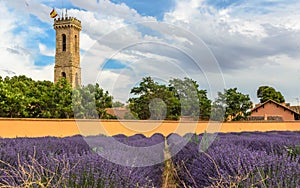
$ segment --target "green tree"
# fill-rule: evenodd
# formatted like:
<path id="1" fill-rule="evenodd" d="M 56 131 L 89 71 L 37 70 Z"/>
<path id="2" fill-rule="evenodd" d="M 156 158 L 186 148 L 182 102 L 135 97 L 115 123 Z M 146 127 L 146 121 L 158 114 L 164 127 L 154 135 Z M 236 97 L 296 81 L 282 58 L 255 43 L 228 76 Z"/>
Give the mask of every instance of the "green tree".
<path id="1" fill-rule="evenodd" d="M 125 104 L 119 101 L 115 101 L 112 103 L 112 107 L 124 107 L 125 105 Z"/>
<path id="2" fill-rule="evenodd" d="M 156 82 L 150 77 L 143 78 L 138 87 L 131 88 L 131 94 L 134 94 L 136 97 L 129 98 L 129 107 L 133 115 L 135 115 L 137 119 L 178 119 L 180 114 L 178 114 L 179 110 L 179 100 L 175 97 L 174 92 L 164 85 L 161 85 Z"/>
<path id="3" fill-rule="evenodd" d="M 284 96 L 278 91 L 276 91 L 273 87 L 267 86 L 260 86 L 257 91 L 257 96 L 260 100 L 260 103 L 263 103 L 270 99 L 275 101 L 279 103 L 281 103 L 285 102 Z"/>
<path id="4" fill-rule="evenodd" d="M 56 83 L 55 84 L 49 81 L 35 81 L 25 76 L 15 76 L 11 78 L 7 77 L 3 79 L 0 76 L 0 116 L 3 117 L 50 118 L 70 118 L 74 117 L 73 109 L 77 112 L 75 116 L 85 118 L 97 117 L 104 118 L 113 118 L 106 114 L 105 108 L 112 107 L 112 98 L 107 91 L 105 92 L 100 88 L 98 84 L 94 85 L 89 85 L 85 87 L 74 90 L 73 101 L 72 100 L 72 88 L 69 82 L 63 78 Z"/>
<path id="5" fill-rule="evenodd" d="M 211 108 L 211 102 L 207 97 L 207 91 L 205 90 L 200 90 L 198 85 L 197 82 L 189 78 L 185 77 L 183 80 L 176 78 L 169 81 L 169 86 L 171 90 L 175 92 L 175 96 L 180 100 L 180 106 L 181 112 L 177 112 L 179 113 L 183 116 L 191 116 L 202 119 L 203 120 L 208 120 L 210 116 Z"/>
<path id="6" fill-rule="evenodd" d="M 28 117 L 35 118 L 51 118 L 53 114 L 51 113 L 55 111 L 56 105 L 53 99 L 54 97 L 54 85 L 52 82 L 48 81 L 36 81 L 38 82 L 34 82 L 29 86 L 27 86 L 28 90 L 27 89 L 26 97 L 28 101 L 27 111 L 28 113 Z"/>
<path id="7" fill-rule="evenodd" d="M 94 87 L 95 97 L 96 108 L 98 115 L 100 119 L 107 119 L 114 118 L 107 114 L 105 109 L 107 108 L 111 108 L 113 103 L 113 97 L 109 95 L 108 91 L 104 91 L 101 87 L 100 89 L 98 82 Z"/>
<path id="8" fill-rule="evenodd" d="M 98 119 L 99 117 L 97 113 L 95 101 L 95 95 L 93 85 L 88 85 L 88 86 L 80 88 L 76 88 L 73 92 L 73 106 L 74 116 L 75 118 L 92 119 Z"/>
<path id="9" fill-rule="evenodd" d="M 72 89 L 71 85 L 65 78 L 61 78 L 59 81 L 54 84 L 53 97 L 53 99 L 52 99 L 54 103 L 52 109 L 51 107 L 52 112 L 51 113 L 53 118 L 68 118 L 73 117 L 72 102 Z"/>
<path id="10" fill-rule="evenodd" d="M 24 76 L 15 76 L 11 78 L 7 77 L 3 80 L 1 80 L 0 98 L 1 102 L 1 116 L 6 117 L 28 117 L 29 115 L 27 109 L 29 105 L 30 101 L 30 99 L 26 96 L 31 92 L 29 88 L 34 86 L 32 86 L 34 82 L 33 80 Z"/>
<path id="11" fill-rule="evenodd" d="M 57 102 L 53 94 L 54 88 L 54 84 L 49 81 L 35 81 L 25 76 L 15 76 L 11 78 L 7 77 L 3 80 L 1 80 L 0 88 L 1 106 L 1 117 L 24 117 L 29 118 L 48 117 L 54 117 L 54 110 L 57 111 L 56 106 Z"/>
<path id="12" fill-rule="evenodd" d="M 112 107 L 112 101 L 113 97 L 109 95 L 108 91 L 104 92 L 102 88 L 100 88 L 98 84 L 94 85 L 90 84 L 81 88 L 78 88 L 73 91 L 73 109 L 75 114 L 75 118 L 96 119 L 100 118 L 101 119 L 108 119 L 112 118 L 107 114 L 105 109 L 108 108 Z"/>
<path id="13" fill-rule="evenodd" d="M 216 100 L 214 101 L 213 106 L 212 119 L 215 120 L 226 120 L 224 121 L 230 120 L 235 121 L 245 119 L 250 115 L 250 111 L 252 107 L 252 103 L 249 96 L 241 93 L 237 91 L 237 88 L 231 88 L 227 90 L 225 88 L 224 93 L 218 92 L 218 96 Z"/>
<path id="14" fill-rule="evenodd" d="M 9 84 L 4 82 L 3 84 L 3 81 L 0 85 L 0 101 L 1 107 L 0 105 L 1 111 L 1 116 L 6 117 L 12 117 L 10 118 L 17 117 L 22 117 L 26 116 L 26 111 L 27 101 L 25 101 L 26 98 L 20 90 L 21 89 L 13 87 Z"/>

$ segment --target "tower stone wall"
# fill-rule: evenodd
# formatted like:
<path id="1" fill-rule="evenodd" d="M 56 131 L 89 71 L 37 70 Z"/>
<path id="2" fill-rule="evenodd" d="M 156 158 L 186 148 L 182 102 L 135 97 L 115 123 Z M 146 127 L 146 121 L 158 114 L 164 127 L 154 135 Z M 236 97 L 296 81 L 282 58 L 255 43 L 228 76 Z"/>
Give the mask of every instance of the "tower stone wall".
<path id="1" fill-rule="evenodd" d="M 56 31 L 56 52 L 55 56 L 54 79 L 55 84 L 59 79 L 65 77 L 69 81 L 73 88 L 81 85 L 81 79 L 80 56 L 80 41 L 81 21 L 73 17 L 65 17 L 59 18 L 54 20 L 54 28 Z"/>

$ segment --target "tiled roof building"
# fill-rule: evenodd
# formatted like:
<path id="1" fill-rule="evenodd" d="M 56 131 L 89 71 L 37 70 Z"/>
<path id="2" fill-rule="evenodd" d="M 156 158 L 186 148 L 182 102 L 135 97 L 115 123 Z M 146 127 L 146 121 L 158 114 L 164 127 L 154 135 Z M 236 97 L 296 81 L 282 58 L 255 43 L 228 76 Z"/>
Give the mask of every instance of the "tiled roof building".
<path id="1" fill-rule="evenodd" d="M 264 120 L 283 121 L 290 121 L 299 120 L 300 118 L 300 108 L 299 106 L 295 107 L 292 107 L 285 103 L 284 104 L 278 103 L 273 100 L 269 100 L 265 102 L 257 105 L 251 111 L 251 115 L 248 120 Z"/>

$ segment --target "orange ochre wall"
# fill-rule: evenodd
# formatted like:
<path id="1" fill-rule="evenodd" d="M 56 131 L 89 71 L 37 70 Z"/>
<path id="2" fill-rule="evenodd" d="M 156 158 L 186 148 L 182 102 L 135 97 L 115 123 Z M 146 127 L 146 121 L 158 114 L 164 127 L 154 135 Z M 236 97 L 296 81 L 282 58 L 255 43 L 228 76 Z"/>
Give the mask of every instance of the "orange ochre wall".
<path id="1" fill-rule="evenodd" d="M 264 106 L 257 109 L 257 113 L 256 110 L 252 111 L 251 116 L 280 116 L 282 117 L 284 121 L 293 121 L 294 119 L 294 113 L 281 107 L 276 104 L 268 102 L 269 103 L 264 104 Z"/>
<path id="2" fill-rule="evenodd" d="M 109 136 L 119 134 L 123 134 L 128 136 L 136 134 L 143 134 L 147 136 L 150 136 L 156 133 L 160 133 L 166 136 L 172 133 L 177 133 L 181 135 L 188 133 L 202 133 L 206 131 L 209 132 L 231 132 L 254 131 L 300 131 L 300 121 L 284 122 L 228 122 L 224 123 L 214 122 L 190 122 L 168 121 L 140 121 L 96 120 L 78 120 L 70 119 L 66 120 L 32 119 L 0 119 L 0 137 L 4 138 L 25 137 L 36 137 L 49 136 L 64 137 L 79 134 L 86 136 L 89 135 L 93 135 L 104 134 Z"/>

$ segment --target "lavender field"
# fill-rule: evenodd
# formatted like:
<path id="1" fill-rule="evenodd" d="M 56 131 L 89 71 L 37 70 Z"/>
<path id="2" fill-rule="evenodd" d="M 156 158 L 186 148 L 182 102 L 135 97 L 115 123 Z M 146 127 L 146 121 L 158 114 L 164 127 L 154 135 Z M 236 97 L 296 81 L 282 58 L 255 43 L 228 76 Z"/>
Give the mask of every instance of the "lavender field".
<path id="1" fill-rule="evenodd" d="M 57 137 L 0 139 L 0 187 L 134 187 L 300 187 L 300 132 L 245 132 L 241 133 L 219 133 L 210 146 L 208 141 L 212 135 L 206 134 L 188 134 L 184 136 L 173 134 L 166 137 L 157 133 L 149 138 L 142 135 L 136 135 L 128 137 L 123 135 L 117 135 L 112 137 L 100 136 L 87 137 L 77 136 L 61 138 Z M 166 153 L 171 154 L 172 168 L 167 169 L 164 159 Z M 126 147 L 143 148 L 146 150 L 130 150 Z M 168 186 L 168 177 L 172 177 L 173 184 Z M 122 144 L 112 144 L 117 142 Z"/>
<path id="2" fill-rule="evenodd" d="M 177 135 L 169 135 L 168 141 L 170 152 L 174 155 L 172 159 L 178 175 L 179 183 L 179 187 L 271 187 L 300 187 L 300 132 L 269 132 L 265 133 L 259 132 L 244 132 L 242 133 L 233 133 L 229 134 L 219 133 L 211 146 L 207 147 L 206 140 L 209 140 L 209 135 L 185 135 L 185 137 L 181 137 Z M 190 141 L 178 152 L 178 147 L 181 148 L 180 143 L 184 140 L 189 139 Z"/>
<path id="3" fill-rule="evenodd" d="M 27 138 L 5 139 L 0 139 L 0 161 L 0 186 L 23 187 L 88 187 L 160 187 L 162 182 L 161 177 L 164 166 L 164 163 L 143 167 L 133 167 L 116 164 L 98 154 L 101 146 L 91 148 L 81 136 L 72 136 L 74 137 L 60 138 L 51 137 L 39 138 Z M 118 135 L 113 138 L 128 145 L 143 146 L 147 146 L 159 143 L 164 143 L 164 137 L 161 135 L 155 135 L 150 138 L 141 135 L 137 135 L 130 137 L 126 137 L 122 135 Z M 118 155 L 118 150 L 122 150 L 122 148 L 105 148 L 106 145 L 111 145 L 112 137 L 98 136 L 88 138 L 96 142 L 100 141 L 103 147 L 101 150 L 121 160 L 132 159 L 138 154 L 132 153 L 129 155 L 123 156 Z M 163 146 L 160 151 L 156 151 L 158 156 L 163 157 Z"/>

